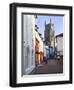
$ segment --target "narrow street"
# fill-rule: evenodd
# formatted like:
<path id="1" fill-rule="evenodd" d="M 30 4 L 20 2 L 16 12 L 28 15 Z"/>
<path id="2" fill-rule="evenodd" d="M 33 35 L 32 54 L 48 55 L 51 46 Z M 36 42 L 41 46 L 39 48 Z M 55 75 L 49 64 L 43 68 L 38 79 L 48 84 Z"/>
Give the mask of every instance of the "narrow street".
<path id="1" fill-rule="evenodd" d="M 42 64 L 36 67 L 30 74 L 30 75 L 37 74 L 50 74 L 63 73 L 63 64 L 61 63 L 57 60 L 48 60 L 48 63 L 46 64 Z"/>

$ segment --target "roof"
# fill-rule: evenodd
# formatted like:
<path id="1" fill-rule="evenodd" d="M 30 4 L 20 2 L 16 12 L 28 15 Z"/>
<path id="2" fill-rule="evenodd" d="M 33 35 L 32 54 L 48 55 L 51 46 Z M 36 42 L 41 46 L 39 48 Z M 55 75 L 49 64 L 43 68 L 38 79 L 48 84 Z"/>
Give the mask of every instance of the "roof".
<path id="1" fill-rule="evenodd" d="M 63 33 L 59 33 L 61 34 L 56 35 L 56 39 L 58 37 L 63 37 Z"/>

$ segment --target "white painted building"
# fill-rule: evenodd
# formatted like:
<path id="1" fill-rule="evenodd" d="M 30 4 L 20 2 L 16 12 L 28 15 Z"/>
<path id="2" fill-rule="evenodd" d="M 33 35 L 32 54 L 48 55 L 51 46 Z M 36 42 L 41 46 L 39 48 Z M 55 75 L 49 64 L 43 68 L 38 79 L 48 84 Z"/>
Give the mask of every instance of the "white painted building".
<path id="1" fill-rule="evenodd" d="M 63 55 L 63 33 L 59 34 L 56 36 L 56 44 L 57 54 Z"/>
<path id="2" fill-rule="evenodd" d="M 29 74 L 35 67 L 35 43 L 34 39 L 35 41 L 35 36 L 32 34 L 34 34 L 35 26 L 35 19 L 34 15 L 25 15 L 24 13 L 23 18 L 23 38 L 22 45 L 23 43 L 22 47 L 23 46 L 22 52 L 23 50 L 23 54 L 22 67 L 22 75 Z"/>

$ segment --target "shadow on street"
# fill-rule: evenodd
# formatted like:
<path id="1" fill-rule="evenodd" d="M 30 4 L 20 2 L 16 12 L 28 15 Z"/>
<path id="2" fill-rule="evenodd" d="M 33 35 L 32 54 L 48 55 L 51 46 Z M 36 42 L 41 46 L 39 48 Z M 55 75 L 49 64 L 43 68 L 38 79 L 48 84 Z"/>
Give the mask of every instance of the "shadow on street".
<path id="1" fill-rule="evenodd" d="M 48 63 L 46 65 L 45 63 L 40 65 L 36 67 L 35 68 L 30 74 L 30 75 L 37 74 L 52 74 L 63 73 L 63 64 L 61 63 L 57 60 L 48 60 Z"/>

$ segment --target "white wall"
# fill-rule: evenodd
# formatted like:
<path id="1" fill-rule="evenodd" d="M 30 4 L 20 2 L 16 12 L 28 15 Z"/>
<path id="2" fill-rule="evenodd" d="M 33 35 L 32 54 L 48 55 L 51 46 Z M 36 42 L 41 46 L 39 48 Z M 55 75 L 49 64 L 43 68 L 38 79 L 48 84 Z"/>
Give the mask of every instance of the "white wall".
<path id="1" fill-rule="evenodd" d="M 57 51 L 63 51 L 63 37 L 57 37 Z"/>
<path id="2" fill-rule="evenodd" d="M 9 80 L 9 3 L 17 1 L 15 2 L 17 2 L 36 3 L 50 4 L 57 5 L 73 5 L 73 14 L 74 12 L 74 0 L 43 0 L 45 1 L 41 0 L 0 0 L 0 90 L 13 90 L 13 88 L 11 88 L 8 86 Z M 27 89 L 28 90 L 37 90 L 35 89 L 40 90 L 38 89 L 47 90 L 45 89 L 50 90 L 65 90 L 63 89 L 69 90 L 73 90 L 74 88 L 74 84 L 72 85 L 54 85 L 48 86 L 30 87 L 20 88 L 16 88 L 16 90 L 20 89 L 22 90 L 26 89 L 25 90 Z M 74 19 L 73 20 L 74 22 Z M 73 63 L 74 65 L 74 62 Z M 74 69 L 74 66 L 73 67 Z"/>
<path id="3" fill-rule="evenodd" d="M 32 57 L 35 57 L 35 49 L 33 55 L 32 54 L 33 45 L 32 38 L 33 40 L 33 35 L 32 34 L 34 33 L 32 33 L 34 25 L 33 24 L 33 20 L 34 16 L 30 15 L 23 15 L 23 74 L 29 74 L 35 67 L 35 58 Z M 25 42 L 25 43 L 24 44 L 24 42 Z"/>

